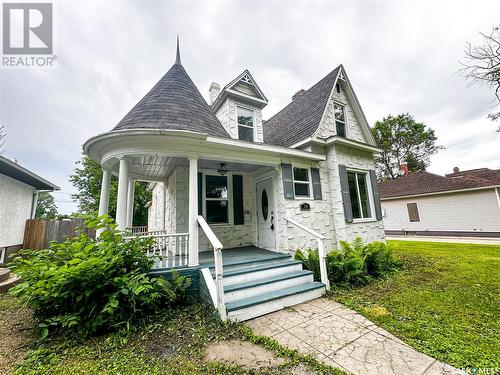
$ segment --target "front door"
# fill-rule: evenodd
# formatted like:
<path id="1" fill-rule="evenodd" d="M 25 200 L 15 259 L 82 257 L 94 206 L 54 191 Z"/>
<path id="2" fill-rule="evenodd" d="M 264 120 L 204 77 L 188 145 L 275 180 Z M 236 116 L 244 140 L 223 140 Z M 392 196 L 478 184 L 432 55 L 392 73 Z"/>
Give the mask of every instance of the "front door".
<path id="1" fill-rule="evenodd" d="M 272 179 L 270 178 L 256 184 L 257 211 L 257 224 L 258 246 L 262 248 L 271 250 L 275 249 L 274 207 L 275 207 L 273 186 Z"/>

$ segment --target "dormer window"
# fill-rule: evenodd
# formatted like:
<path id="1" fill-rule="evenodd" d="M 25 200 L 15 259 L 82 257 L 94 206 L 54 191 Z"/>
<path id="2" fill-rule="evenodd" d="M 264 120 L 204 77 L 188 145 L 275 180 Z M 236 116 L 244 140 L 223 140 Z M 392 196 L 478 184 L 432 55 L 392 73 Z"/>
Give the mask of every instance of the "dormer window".
<path id="1" fill-rule="evenodd" d="M 346 137 L 346 124 L 345 111 L 345 107 L 339 104 L 335 103 L 334 106 L 334 115 L 337 135 L 342 137 Z"/>
<path id="2" fill-rule="evenodd" d="M 238 134 L 238 139 L 253 142 L 254 140 L 254 111 L 243 107 L 237 106 L 237 112 Z"/>

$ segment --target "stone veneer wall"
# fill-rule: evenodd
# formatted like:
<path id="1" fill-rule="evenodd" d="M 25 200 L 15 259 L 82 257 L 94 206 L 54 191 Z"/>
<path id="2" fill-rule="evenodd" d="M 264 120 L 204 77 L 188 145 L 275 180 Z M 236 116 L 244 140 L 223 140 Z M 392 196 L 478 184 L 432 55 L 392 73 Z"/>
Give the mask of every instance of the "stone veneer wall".
<path id="1" fill-rule="evenodd" d="M 380 241 L 385 239 L 384 226 L 382 221 L 373 220 L 361 223 L 348 223 L 345 221 L 338 165 L 343 164 L 350 168 L 368 171 L 374 168 L 374 160 L 372 154 L 337 145 L 331 145 L 327 151 L 327 158 L 329 181 L 334 223 L 336 229 L 337 241 L 343 240 L 348 242 L 352 241 L 359 235 L 365 242 Z"/>
<path id="2" fill-rule="evenodd" d="M 335 228 L 332 220 L 333 212 L 330 202 L 330 187 L 326 162 L 314 163 L 305 163 L 301 161 L 287 160 L 283 162 L 291 163 L 295 166 L 314 167 L 319 167 L 320 173 L 322 192 L 322 200 L 304 199 L 285 199 L 283 192 L 283 183 L 281 169 L 277 172 L 275 177 L 276 195 L 276 205 L 277 213 L 276 217 L 277 241 L 277 248 L 281 251 L 294 251 L 298 248 L 317 248 L 317 244 L 314 237 L 300 229 L 286 222 L 285 217 L 289 217 L 306 226 L 318 232 L 326 237 L 326 241 L 325 245 L 326 249 L 334 249 L 336 242 Z M 301 211 L 299 205 L 304 202 L 310 203 L 310 211 Z"/>
<path id="3" fill-rule="evenodd" d="M 229 97 L 221 106 L 217 112 L 216 115 L 219 120 L 229 134 L 233 139 L 238 139 L 237 114 L 237 102 Z M 262 112 L 260 108 L 254 108 L 255 118 L 254 142 L 263 142 Z M 247 108 L 251 107 L 247 105 L 243 104 L 241 105 Z"/>
<path id="4" fill-rule="evenodd" d="M 333 113 L 334 103 L 336 102 L 345 106 L 346 118 L 346 134 L 347 138 L 357 141 L 365 143 L 367 142 L 363 134 L 361 127 L 342 86 L 340 94 L 333 90 L 325 112 L 324 116 L 320 125 L 314 135 L 319 138 L 326 138 L 330 136 L 336 135 L 336 128 L 334 120 L 334 111 Z"/>

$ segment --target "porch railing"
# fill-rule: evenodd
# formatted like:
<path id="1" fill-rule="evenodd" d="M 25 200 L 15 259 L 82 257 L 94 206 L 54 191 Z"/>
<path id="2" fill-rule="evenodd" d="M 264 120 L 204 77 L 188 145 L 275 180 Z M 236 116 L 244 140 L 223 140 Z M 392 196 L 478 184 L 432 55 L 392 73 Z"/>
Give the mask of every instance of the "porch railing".
<path id="1" fill-rule="evenodd" d="M 325 236 L 324 236 L 310 228 L 307 227 L 290 218 L 285 218 L 286 221 L 291 224 L 314 236 L 317 243 L 318 249 L 319 261 L 321 282 L 325 284 L 327 290 L 331 289 L 327 273 L 326 262 L 325 258 L 326 258 L 325 248 L 324 244 Z"/>
<path id="2" fill-rule="evenodd" d="M 134 226 L 130 228 L 132 234 L 144 234 L 148 232 L 148 227 L 147 225 L 145 226 Z"/>
<path id="3" fill-rule="evenodd" d="M 189 250 L 189 233 L 167 233 L 167 231 L 151 231 L 149 232 L 139 232 L 125 238 L 144 237 L 153 238 L 154 240 L 153 244 L 146 251 L 147 256 L 156 258 L 152 269 L 170 268 L 174 267 L 187 266 L 188 264 Z"/>
<path id="4" fill-rule="evenodd" d="M 208 239 L 214 250 L 215 275 L 216 295 L 217 309 L 222 320 L 225 321 L 227 317 L 226 309 L 224 300 L 223 279 L 223 269 L 222 252 L 223 246 L 203 217 L 200 214 L 197 218 L 198 223 Z"/>

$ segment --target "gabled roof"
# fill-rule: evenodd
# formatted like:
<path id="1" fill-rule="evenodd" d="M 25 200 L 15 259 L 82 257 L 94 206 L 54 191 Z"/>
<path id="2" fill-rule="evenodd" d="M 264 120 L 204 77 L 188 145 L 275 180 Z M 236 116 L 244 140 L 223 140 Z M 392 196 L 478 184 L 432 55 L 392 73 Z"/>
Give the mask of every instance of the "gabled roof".
<path id="1" fill-rule="evenodd" d="M 202 96 L 185 70 L 181 63 L 179 49 L 177 44 L 177 54 L 175 63 L 170 69 L 160 80 L 132 109 L 112 130 L 137 129 L 143 129 L 147 128 L 175 130 L 183 130 L 204 133 L 214 136 L 230 137 Z"/>
<path id="2" fill-rule="evenodd" d="M 218 96 L 211 106 L 215 113 L 228 95 L 234 96 L 245 101 L 251 102 L 261 108 L 265 107 L 269 101 L 247 68 L 244 71 L 224 87 L 220 92 Z"/>
<path id="3" fill-rule="evenodd" d="M 263 124 L 264 134 L 264 142 L 282 146 L 290 146 L 310 136 L 315 132 L 319 125 L 331 94 L 332 89 L 336 81 L 340 67 L 339 66 L 297 98 Z"/>
<path id="4" fill-rule="evenodd" d="M 2 174 L 33 187 L 37 190 L 47 190 L 49 191 L 60 190 L 60 188 L 54 184 L 46 180 L 25 168 L 1 155 L 0 156 L 0 174 Z"/>
<path id="5" fill-rule="evenodd" d="M 486 169 L 491 177 L 487 178 L 480 177 L 474 174 L 467 174 L 467 171 L 461 172 L 459 176 L 451 177 L 438 175 L 426 172 L 415 172 L 398 178 L 394 180 L 385 181 L 379 184 L 381 199 L 385 199 L 392 198 L 415 195 L 448 192 L 489 187 L 500 186 L 500 170 L 494 170 Z"/>

